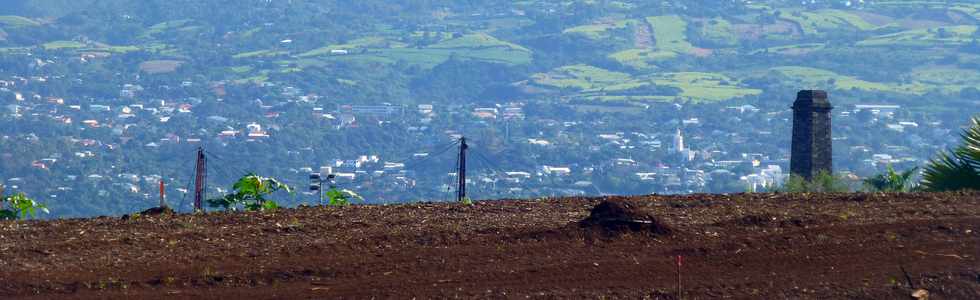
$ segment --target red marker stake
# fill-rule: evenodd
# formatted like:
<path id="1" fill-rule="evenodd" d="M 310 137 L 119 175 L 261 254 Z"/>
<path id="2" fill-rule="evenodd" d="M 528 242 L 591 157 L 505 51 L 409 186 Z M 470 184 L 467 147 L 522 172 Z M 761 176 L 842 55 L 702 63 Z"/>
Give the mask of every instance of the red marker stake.
<path id="1" fill-rule="evenodd" d="M 682 282 L 681 267 L 683 263 L 683 258 L 680 254 L 676 256 L 677 279 L 677 291 L 678 299 L 682 299 Z"/>

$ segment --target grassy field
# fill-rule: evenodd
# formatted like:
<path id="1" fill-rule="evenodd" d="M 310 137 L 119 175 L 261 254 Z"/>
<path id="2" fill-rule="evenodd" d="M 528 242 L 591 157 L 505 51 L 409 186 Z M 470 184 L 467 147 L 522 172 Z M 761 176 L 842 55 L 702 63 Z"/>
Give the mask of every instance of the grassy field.
<path id="1" fill-rule="evenodd" d="M 457 38 L 446 40 L 428 47 L 428 48 L 441 49 L 481 48 L 506 48 L 512 50 L 526 52 L 530 53 L 531 51 L 523 46 L 500 40 L 487 34 L 481 33 L 477 33 L 475 34 L 470 34 Z"/>
<path id="2" fill-rule="evenodd" d="M 392 45 L 383 37 L 365 37 L 350 41 L 346 43 L 342 44 L 329 45 L 321 48 L 314 49 L 298 55 L 300 58 L 330 55 L 332 50 L 350 50 L 372 48 L 387 48 Z"/>
<path id="3" fill-rule="evenodd" d="M 388 64 L 402 62 L 429 68 L 444 62 L 453 56 L 463 59 L 477 60 L 514 65 L 529 64 L 532 59 L 532 52 L 528 49 L 518 45 L 497 39 L 487 34 L 477 33 L 446 40 L 423 48 L 406 47 L 403 43 L 392 42 L 380 37 L 373 37 L 358 39 L 342 45 L 333 45 L 309 51 L 297 56 L 301 58 L 316 58 L 324 60 L 342 60 L 381 63 Z M 337 49 L 358 50 L 346 55 L 329 55 L 331 50 Z"/>
<path id="4" fill-rule="evenodd" d="M 149 27 L 140 35 L 140 38 L 149 38 L 155 35 L 166 31 L 183 27 L 193 20 L 187 19 L 183 19 L 181 20 L 175 20 L 159 23 Z"/>
<path id="5" fill-rule="evenodd" d="M 717 102 L 740 97 L 760 94 L 761 90 L 747 88 L 740 85 L 738 81 L 728 76 L 717 73 L 693 72 L 683 72 L 661 73 L 634 78 L 627 74 L 585 65 L 573 65 L 560 68 L 544 74 L 535 74 L 532 78 L 535 84 L 559 88 L 580 90 L 579 97 L 599 101 L 658 101 Z M 647 88 L 651 85 L 680 88 L 680 94 L 676 96 L 637 93 L 631 91 Z"/>
<path id="6" fill-rule="evenodd" d="M 607 86 L 624 82 L 631 80 L 631 76 L 625 73 L 615 72 L 587 65 L 572 65 L 562 67 L 554 70 L 548 73 L 541 73 L 532 75 L 532 79 L 536 84 L 568 89 L 584 90 L 601 88 Z"/>
<path id="7" fill-rule="evenodd" d="M 635 20 L 622 20 L 620 21 L 586 25 L 569 28 L 563 31 L 564 34 L 579 34 L 594 40 L 601 40 L 610 38 L 610 31 L 617 29 L 624 29 L 638 22 Z"/>
<path id="8" fill-rule="evenodd" d="M 923 67 L 912 72 L 911 77 L 917 81 L 930 84 L 945 85 L 967 85 L 980 86 L 980 71 L 972 69 L 964 69 L 952 67 Z"/>
<path id="9" fill-rule="evenodd" d="M 654 75 L 649 81 L 662 86 L 670 86 L 678 88 L 682 90 L 680 97 L 685 100 L 691 102 L 716 102 L 746 96 L 762 94 L 761 90 L 743 87 L 738 85 L 738 81 L 725 75 L 717 73 L 691 72 L 678 72 L 676 73 L 667 73 Z"/>
<path id="10" fill-rule="evenodd" d="M 676 52 L 682 54 L 688 54 L 693 47 L 687 40 L 686 34 L 687 24 L 682 18 L 676 15 L 668 15 L 664 16 L 656 16 L 646 18 L 647 22 L 653 27 L 654 37 L 656 41 L 656 47 L 661 50 Z"/>
<path id="11" fill-rule="evenodd" d="M 801 44 L 789 45 L 774 47 L 752 51 L 751 54 L 758 54 L 766 52 L 772 54 L 795 55 L 800 55 L 819 50 L 823 49 L 827 46 L 822 43 L 809 43 L 805 44 Z"/>
<path id="12" fill-rule="evenodd" d="M 795 81 L 801 86 L 814 89 L 837 90 L 846 90 L 855 89 L 869 91 L 894 92 L 912 94 L 922 94 L 930 87 L 921 83 L 899 84 L 873 82 L 864 80 L 851 76 L 843 75 L 832 71 L 814 68 L 795 66 L 784 66 L 769 69 L 772 71 L 777 72 Z"/>
<path id="13" fill-rule="evenodd" d="M 231 67 L 230 70 L 235 73 L 242 74 L 250 72 L 254 69 L 252 66 L 234 66 L 236 67 Z"/>
<path id="14" fill-rule="evenodd" d="M 977 30 L 978 26 L 971 26 L 964 25 L 960 26 L 949 26 L 927 29 L 910 30 L 884 35 L 873 37 L 857 43 L 860 46 L 897 46 L 920 47 L 935 47 L 939 45 L 947 46 L 952 45 L 961 45 L 972 41 L 973 35 Z"/>
<path id="15" fill-rule="evenodd" d="M 611 54 L 609 57 L 625 65 L 643 70 L 656 68 L 656 64 L 674 59 L 678 56 L 678 53 L 671 51 L 660 51 L 644 49 L 630 49 Z"/>
<path id="16" fill-rule="evenodd" d="M 806 35 L 814 35 L 826 32 L 830 32 L 842 30 L 859 30 L 863 31 L 876 29 L 876 26 L 866 21 L 859 16 L 842 10 L 826 9 L 813 11 L 793 10 L 781 10 L 781 18 L 788 21 L 798 24 Z"/>
<path id="17" fill-rule="evenodd" d="M 274 57 L 289 54 L 285 51 L 263 50 L 257 50 L 259 51 L 254 51 L 241 53 L 231 56 L 236 59 L 254 58 L 263 57 Z"/>
<path id="18" fill-rule="evenodd" d="M 0 47 L 0 54 L 15 53 L 29 53 L 31 48 L 27 47 Z"/>
<path id="19" fill-rule="evenodd" d="M 82 48 L 86 47 L 86 44 L 78 42 L 72 41 L 54 41 L 45 43 L 40 46 L 46 50 L 54 50 L 71 49 L 75 49 Z"/>
<path id="20" fill-rule="evenodd" d="M 736 45 L 738 41 L 737 36 L 731 23 L 727 20 L 723 18 L 714 18 L 697 22 L 697 31 L 701 38 L 720 45 L 731 46 Z"/>
<path id="21" fill-rule="evenodd" d="M 608 57 L 625 65 L 641 70 L 647 70 L 656 69 L 658 63 L 662 63 L 673 59 L 681 55 L 690 53 L 694 48 L 688 41 L 686 35 L 687 22 L 677 15 L 667 15 L 665 16 L 659 16 L 649 17 L 645 19 L 653 30 L 653 38 L 655 41 L 654 49 L 630 49 L 612 53 Z"/>
<path id="22" fill-rule="evenodd" d="M 0 16 L 0 25 L 14 27 L 40 26 L 41 24 L 34 20 L 19 16 L 7 15 L 3 16 Z"/>

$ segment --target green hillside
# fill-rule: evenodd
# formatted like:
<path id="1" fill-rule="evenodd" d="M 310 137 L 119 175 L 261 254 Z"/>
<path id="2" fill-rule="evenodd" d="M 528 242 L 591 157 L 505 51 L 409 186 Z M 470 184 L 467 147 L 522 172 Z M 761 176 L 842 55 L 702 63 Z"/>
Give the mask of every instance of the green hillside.
<path id="1" fill-rule="evenodd" d="M 210 80 L 236 83 L 275 82 L 286 84 L 308 75 L 333 85 L 340 76 L 351 82 L 371 81 L 330 74 L 373 74 L 380 64 L 392 72 L 375 72 L 393 84 L 379 89 L 406 88 L 449 60 L 491 64 L 499 73 L 520 74 L 511 80 L 558 91 L 582 101 L 671 101 L 712 102 L 756 97 L 777 86 L 806 86 L 853 92 L 919 95 L 934 92 L 956 95 L 974 83 L 972 71 L 980 61 L 979 4 L 965 1 L 915 3 L 888 1 L 844 7 L 837 5 L 802 5 L 763 0 L 750 4 L 733 3 L 658 5 L 629 1 L 591 2 L 562 5 L 539 1 L 491 1 L 479 6 L 450 1 L 447 7 L 424 5 L 384 5 L 374 0 L 357 4 L 326 3 L 310 0 L 264 4 L 150 0 L 141 2 L 118 0 L 84 3 L 50 0 L 8 8 L 0 18 L 0 49 L 5 53 L 43 52 L 54 57 L 74 57 L 93 52 L 105 62 L 91 65 L 93 70 L 130 69 L 144 61 L 184 61 L 174 72 L 206 73 Z M 912 7 L 925 9 L 912 17 L 901 12 Z M 418 91 L 388 90 L 387 94 L 416 95 Z M 350 84 L 335 87 L 351 94 Z M 39 18 L 47 13 L 61 18 Z M 848 65 L 862 66 L 848 71 Z M 49 12 L 37 10 L 48 5 Z"/>

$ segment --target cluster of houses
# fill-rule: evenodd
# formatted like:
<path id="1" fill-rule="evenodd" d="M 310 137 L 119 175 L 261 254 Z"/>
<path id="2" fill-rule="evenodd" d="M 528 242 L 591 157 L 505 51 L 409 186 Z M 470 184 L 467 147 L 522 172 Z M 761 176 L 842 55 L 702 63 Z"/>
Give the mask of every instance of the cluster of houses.
<path id="1" fill-rule="evenodd" d="M 619 124 L 608 124 L 595 120 L 559 119 L 527 115 L 525 102 L 515 101 L 486 106 L 425 104 L 405 105 L 386 103 L 372 105 L 332 103 L 294 87 L 262 82 L 261 87 L 269 89 L 286 101 L 305 105 L 314 119 L 322 120 L 332 131 L 399 122 L 405 133 L 425 139 L 459 138 L 461 134 L 440 119 L 447 115 L 462 116 L 471 125 L 506 128 L 506 143 L 525 143 L 529 156 L 566 151 L 597 154 L 602 160 L 553 163 L 523 166 L 505 164 L 493 170 L 475 170 L 467 179 L 477 190 L 509 195 L 618 193 L 598 179 L 612 177 L 654 188 L 641 191 L 668 193 L 708 192 L 722 180 L 752 191 L 780 185 L 786 180 L 789 154 L 785 149 L 750 149 L 743 145 L 762 144 L 773 137 L 773 129 L 765 124 L 777 122 L 788 123 L 788 111 L 766 111 L 751 105 L 724 107 L 720 114 L 738 118 L 747 126 L 739 128 L 714 129 L 700 117 L 679 117 L 643 132 L 615 130 Z M 21 87 L 47 81 L 46 77 L 13 77 L 0 80 L 0 114 L 12 120 L 45 121 L 80 132 L 88 130 L 106 130 L 111 133 L 110 141 L 76 135 L 68 138 L 72 149 L 42 157 L 32 157 L 21 162 L 37 170 L 48 170 L 65 161 L 98 159 L 102 152 L 135 145 L 150 150 L 170 145 L 218 142 L 225 145 L 241 142 L 273 142 L 283 126 L 274 101 L 252 100 L 258 112 L 248 120 L 238 120 L 217 114 L 202 117 L 208 125 L 215 125 L 221 130 L 196 130 L 182 134 L 165 128 L 179 128 L 182 115 L 202 119 L 196 109 L 204 100 L 193 97 L 178 99 L 145 99 L 145 88 L 137 84 L 122 84 L 115 99 L 67 98 L 28 92 Z M 936 144 L 936 138 L 956 134 L 939 122 L 909 119 L 900 106 L 862 104 L 834 111 L 835 125 L 890 132 L 902 138 L 896 143 L 879 145 L 841 139 L 845 146 L 838 149 L 857 163 L 846 169 L 857 172 L 866 167 L 865 174 L 888 165 L 919 165 L 944 144 Z M 413 157 L 384 157 L 368 153 L 351 159 L 336 158 L 321 166 L 290 166 L 296 177 L 315 172 L 333 174 L 338 184 L 384 192 L 421 189 L 443 191 L 451 187 L 453 173 L 423 174 L 403 161 L 423 158 L 432 153 L 415 153 Z M 72 175 L 91 181 L 110 181 L 120 189 L 149 196 L 147 189 L 160 174 L 113 174 L 93 170 L 91 174 Z M 511 135 L 509 127 L 513 125 L 553 130 L 537 130 L 540 134 L 528 136 Z M 223 94 L 223 83 L 209 83 L 215 95 Z M 39 140 L 38 135 L 30 132 L 18 132 L 25 140 Z M 182 86 L 193 86 L 198 84 L 187 80 Z M 147 139 L 145 131 L 156 135 Z"/>

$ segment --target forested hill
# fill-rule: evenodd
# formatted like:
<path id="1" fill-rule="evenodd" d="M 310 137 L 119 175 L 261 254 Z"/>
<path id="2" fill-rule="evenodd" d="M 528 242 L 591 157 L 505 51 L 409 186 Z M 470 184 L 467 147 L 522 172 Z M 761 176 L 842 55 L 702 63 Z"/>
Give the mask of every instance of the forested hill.
<path id="1" fill-rule="evenodd" d="M 509 197 L 541 195 L 716 191 L 744 190 L 747 176 L 786 162 L 788 103 L 799 89 L 827 89 L 842 115 L 835 120 L 837 168 L 867 177 L 889 163 L 916 166 L 949 144 L 968 116 L 980 110 L 980 5 L 972 1 L 761 1 L 723 0 L 622 1 L 376 0 L 31 0 L 0 3 L 0 181 L 51 204 L 55 216 L 127 213 L 153 203 L 152 189 L 160 177 L 176 187 L 186 187 L 194 149 L 201 145 L 237 166 L 212 177 L 215 195 L 246 168 L 305 187 L 308 172 L 327 165 L 386 184 L 351 183 L 351 188 L 392 202 L 445 196 L 449 158 L 415 167 L 395 163 L 435 149 L 461 135 L 472 136 L 496 165 L 492 173 L 527 174 L 533 178 L 504 188 L 491 176 L 474 183 Z M 682 160 L 669 146 L 681 130 L 692 153 Z M 374 166 L 346 168 L 357 158 L 379 156 Z M 885 112 L 855 106 L 889 104 Z M 567 168 L 571 176 L 550 174 Z"/>
<path id="2" fill-rule="evenodd" d="M 652 101 L 712 102 L 758 96 L 784 86 L 846 91 L 848 96 L 857 97 L 863 93 L 882 97 L 919 99 L 924 95 L 972 95 L 979 76 L 975 70 L 979 48 L 975 41 L 979 7 L 966 1 L 907 2 L 896 1 L 826 1 L 801 7 L 793 1 L 662 1 L 406 1 L 288 1 L 39 0 L 18 1 L 0 8 L 0 51 L 4 52 L 4 73 L 28 72 L 30 61 L 11 54 L 29 52 L 45 57 L 71 58 L 85 53 L 108 56 L 97 64 L 63 66 L 66 72 L 97 74 L 103 68 L 118 76 L 152 73 L 153 80 L 170 81 L 194 77 L 213 82 L 283 82 L 303 86 L 312 92 L 330 93 L 356 101 L 372 102 L 381 97 L 401 103 L 437 100 L 496 101 L 525 94 L 555 93 L 582 101 L 637 103 Z M 155 60 L 181 61 L 180 68 L 155 70 L 139 63 Z M 477 72 L 455 75 L 453 66 L 435 67 L 446 62 L 475 65 Z M 361 72 L 383 67 L 383 72 Z"/>

